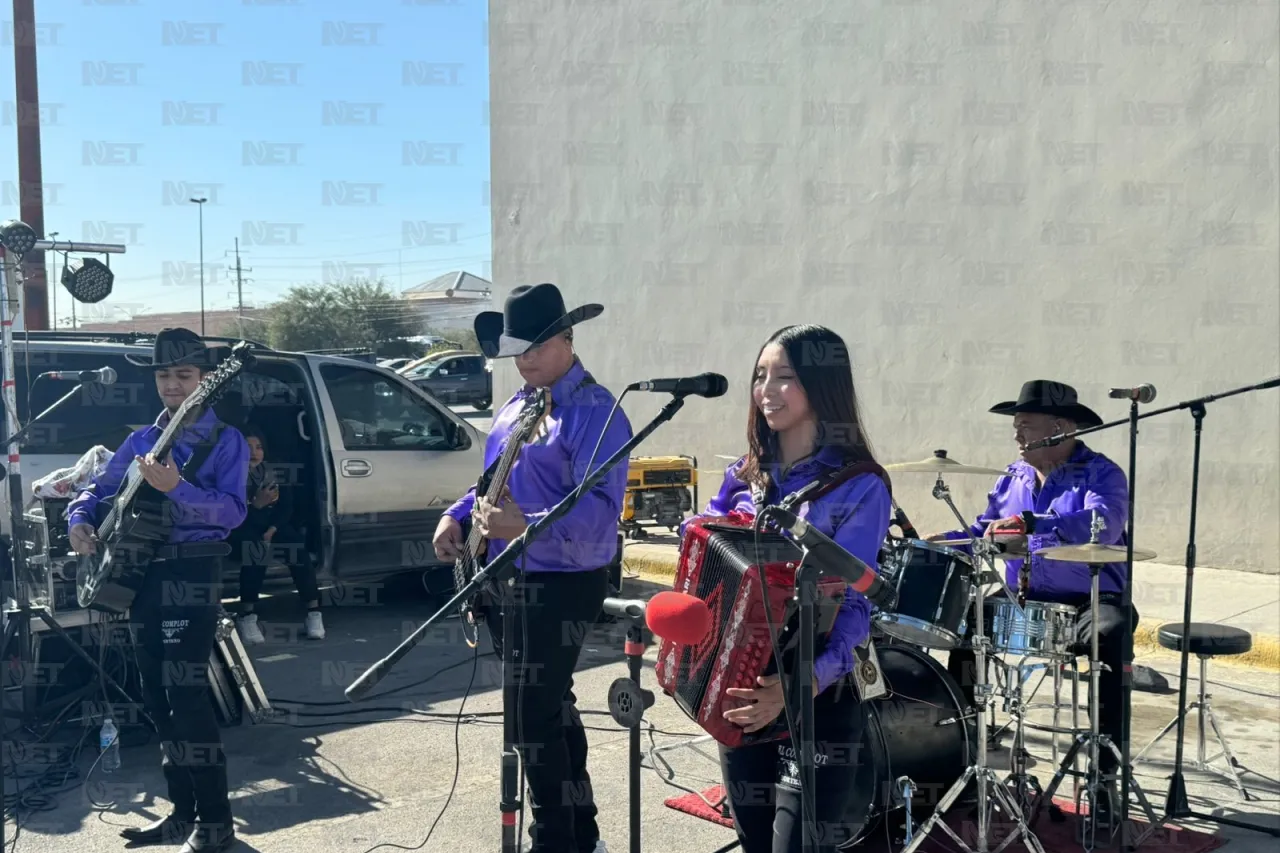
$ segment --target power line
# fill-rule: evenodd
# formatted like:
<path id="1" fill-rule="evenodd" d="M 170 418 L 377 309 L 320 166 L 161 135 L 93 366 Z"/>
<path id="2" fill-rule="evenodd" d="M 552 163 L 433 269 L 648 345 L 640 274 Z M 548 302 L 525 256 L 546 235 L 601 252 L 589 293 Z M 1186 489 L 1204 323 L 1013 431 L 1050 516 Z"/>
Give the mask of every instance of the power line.
<path id="1" fill-rule="evenodd" d="M 305 260 L 338 260 L 351 257 L 365 257 L 373 255 L 386 254 L 427 249 L 440 249 L 441 245 L 400 245 L 392 248 L 352 252 L 342 252 L 340 256 L 333 255 L 311 256 L 264 256 L 260 260 L 278 260 L 282 261 Z M 491 232 L 455 238 L 445 245 L 451 245 L 490 236 Z M 316 241 L 336 244 L 350 240 L 350 235 L 344 235 L 340 240 L 326 241 Z"/>

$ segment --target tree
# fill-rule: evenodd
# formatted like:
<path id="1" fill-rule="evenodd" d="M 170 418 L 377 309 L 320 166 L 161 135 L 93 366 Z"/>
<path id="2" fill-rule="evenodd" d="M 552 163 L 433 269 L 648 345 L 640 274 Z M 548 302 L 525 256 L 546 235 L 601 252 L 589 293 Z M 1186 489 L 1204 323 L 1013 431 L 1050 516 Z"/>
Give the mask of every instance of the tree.
<path id="1" fill-rule="evenodd" d="M 320 285 L 305 285 L 292 287 L 284 298 L 269 309 L 269 343 L 275 349 L 293 351 L 366 348 L 377 351 L 379 344 L 418 333 L 418 319 L 415 310 L 382 282 L 359 279 L 353 281 Z"/>
<path id="2" fill-rule="evenodd" d="M 266 343 L 270 337 L 269 321 L 260 316 L 237 318 L 223 321 L 216 326 L 213 331 L 214 335 L 225 337 L 243 338 Z"/>

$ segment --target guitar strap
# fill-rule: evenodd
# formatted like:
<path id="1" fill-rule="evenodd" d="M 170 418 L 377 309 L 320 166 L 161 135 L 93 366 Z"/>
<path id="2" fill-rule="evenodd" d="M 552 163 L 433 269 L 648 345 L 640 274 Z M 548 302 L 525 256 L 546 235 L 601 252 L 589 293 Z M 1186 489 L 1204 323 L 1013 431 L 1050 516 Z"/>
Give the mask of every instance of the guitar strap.
<path id="1" fill-rule="evenodd" d="M 218 442 L 222 431 L 226 426 L 220 421 L 213 426 L 209 438 L 201 441 L 197 444 L 191 457 L 182 468 L 182 476 L 192 482 L 212 453 Z"/>
<path id="2" fill-rule="evenodd" d="M 180 474 L 182 478 L 194 484 L 201 469 L 210 457 L 220 438 L 222 431 L 226 425 L 219 421 L 212 426 L 210 437 L 202 439 L 195 445 L 192 455 L 180 469 Z M 166 510 L 161 514 L 166 527 L 171 527 L 176 517 L 177 506 L 171 501 L 164 501 L 161 505 Z M 172 450 L 169 455 L 172 459 Z"/>
<path id="3" fill-rule="evenodd" d="M 487 493 L 491 480 L 505 448 L 505 444 L 498 451 L 493 462 L 483 472 L 477 482 L 476 489 L 476 495 L 481 496 Z M 587 385 L 598 384 L 590 373 L 584 371 L 584 379 L 574 388 L 574 392 Z M 548 406 L 548 415 L 550 412 L 550 406 Z M 525 405 L 530 405 L 527 401 Z"/>

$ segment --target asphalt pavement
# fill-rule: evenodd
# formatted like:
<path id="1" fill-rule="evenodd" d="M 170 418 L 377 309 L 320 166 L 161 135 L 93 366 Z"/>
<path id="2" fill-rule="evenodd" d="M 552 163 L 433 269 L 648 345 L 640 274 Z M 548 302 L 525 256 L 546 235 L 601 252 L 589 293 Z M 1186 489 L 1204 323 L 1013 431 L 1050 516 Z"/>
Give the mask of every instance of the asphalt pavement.
<path id="1" fill-rule="evenodd" d="M 362 606 L 331 608 L 326 617 L 328 636 L 324 641 L 303 640 L 295 595 L 267 599 L 261 609 L 269 642 L 250 649 L 258 673 L 279 717 L 259 725 L 248 722 L 224 730 L 242 850 L 313 853 L 318 850 L 363 853 L 383 841 L 424 850 L 499 849 L 500 680 L 496 662 L 483 642 L 478 656 L 462 642 L 452 618 L 427 634 L 361 703 L 348 703 L 342 691 L 371 664 L 386 655 L 419 626 L 440 602 L 403 583 Z M 17 849 L 59 853 L 118 849 L 118 828 L 145 823 L 166 811 L 156 745 L 140 727 L 127 727 L 121 769 L 109 775 L 90 767 L 92 748 L 78 763 L 89 784 L 72 781 L 47 810 L 24 812 Z M 1221 667 L 1211 669 L 1213 703 L 1225 736 L 1244 768 L 1243 779 L 1255 801 L 1242 802 L 1229 784 L 1187 766 L 1186 776 L 1194 809 L 1280 827 L 1280 676 L 1273 672 Z M 591 769 L 605 839 L 616 853 L 628 846 L 628 735 L 606 713 L 610 683 L 626 674 L 621 626 L 601 623 L 588 640 L 574 688 L 591 730 Z M 713 851 L 733 840 L 726 829 L 668 809 L 662 801 L 678 792 L 669 782 L 699 790 L 718 782 L 714 751 L 704 744 L 665 754 L 675 776 L 665 781 L 651 768 L 643 772 L 641 808 L 646 851 Z M 1174 713 L 1176 691 L 1161 693 L 1134 692 L 1133 752 L 1149 742 Z M 662 693 L 646 714 L 657 746 L 684 744 L 701 731 Z M 1136 781 L 1159 810 L 1174 754 L 1170 735 L 1136 769 Z M 1232 851 L 1270 851 L 1274 840 L 1252 831 L 1223 829 Z M 1052 775 L 1047 736 L 1029 732 L 1034 773 L 1046 787 Z M 1177 684 L 1177 657 L 1151 652 L 1137 658 Z M 628 578 L 623 595 L 644 598 L 666 587 L 662 581 Z M 654 690 L 655 645 L 646 656 L 642 685 Z M 1187 727 L 1187 761 L 1196 758 L 1194 722 Z M 990 757 L 1002 770 L 1008 767 L 1007 749 Z M 428 846 L 420 846 L 448 801 Z M 460 709 L 467 722 L 454 725 Z M 463 705 L 474 667 L 475 680 Z"/>
<path id="2" fill-rule="evenodd" d="M 361 703 L 350 703 L 342 692 L 365 668 L 391 652 L 441 604 L 408 578 L 382 588 L 361 606 L 332 607 L 326 612 L 326 640 L 304 640 L 296 595 L 268 598 L 260 608 L 269 643 L 249 649 L 277 716 L 261 723 L 246 722 L 224 729 L 241 851 L 279 853 L 340 853 L 395 849 L 454 851 L 499 849 L 500 672 L 484 641 L 478 654 L 464 645 L 452 616 L 424 636 Z M 93 764 L 92 743 L 77 763 L 80 776 L 46 797 L 45 809 L 23 809 L 16 850 L 66 853 L 123 849 L 120 827 L 141 825 L 167 811 L 156 743 L 141 726 L 125 726 L 121 769 L 109 775 Z M 1185 776 L 1193 810 L 1280 828 L 1280 673 L 1256 668 L 1215 666 L 1210 671 L 1214 710 L 1242 770 L 1252 801 L 1243 801 L 1230 783 L 1191 767 L 1196 755 L 1194 717 L 1187 727 Z M 666 808 L 663 800 L 682 793 L 673 784 L 699 790 L 719 782 L 714 748 L 690 742 L 701 731 L 656 685 L 653 669 L 657 646 L 648 646 L 641 685 L 659 694 L 647 713 L 644 746 L 684 747 L 665 753 L 662 774 L 646 756 L 640 805 L 645 851 L 714 851 L 733 841 L 732 831 Z M 588 638 L 574 688 L 590 728 L 590 765 L 603 835 L 613 853 L 628 850 L 628 734 L 607 715 L 609 685 L 626 674 L 622 626 L 602 622 Z M 1160 649 L 1140 653 L 1136 660 L 1167 677 L 1172 689 L 1133 693 L 1133 754 L 1146 745 L 1175 714 L 1179 658 Z M 1160 814 L 1175 753 L 1171 734 L 1134 768 L 1138 784 Z M 1174 824 L 1220 832 L 1234 852 L 1271 851 L 1276 841 L 1265 834 L 1189 820 Z M 1048 735 L 1027 732 L 1033 772 L 1046 787 L 1054 771 Z M 669 586 L 664 578 L 627 577 L 623 596 L 645 598 Z M 25 775 L 51 753 L 29 745 L 15 748 Z M 1008 763 L 1007 738 L 989 760 L 1005 775 Z M 1157 835 L 1143 849 L 1168 849 L 1177 843 Z M 465 413 L 477 426 L 487 430 L 488 413 Z M 55 735 L 56 742 L 76 735 L 74 723 Z M 15 837 L 12 818 L 6 828 L 6 843 Z M 1034 699 L 1045 702 L 1048 685 Z M 1070 782 L 1058 794 L 1071 797 Z"/>

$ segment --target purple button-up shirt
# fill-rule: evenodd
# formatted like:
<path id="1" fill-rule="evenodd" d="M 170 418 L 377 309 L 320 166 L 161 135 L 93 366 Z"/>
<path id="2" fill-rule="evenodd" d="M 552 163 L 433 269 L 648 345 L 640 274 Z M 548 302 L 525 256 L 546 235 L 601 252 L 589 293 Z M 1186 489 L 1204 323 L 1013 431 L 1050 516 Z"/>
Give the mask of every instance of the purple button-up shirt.
<path id="1" fill-rule="evenodd" d="M 889 492 L 882 480 L 874 474 L 864 474 L 845 481 L 818 500 L 802 504 L 796 513 L 874 570 L 878 568 L 878 556 L 890 523 L 891 504 Z M 815 677 L 821 691 L 852 671 L 854 649 L 869 637 L 871 602 L 849 586 L 832 627 L 826 645 L 815 661 Z M 842 456 L 836 448 L 824 447 L 814 455 L 798 462 L 778 480 L 779 466 L 765 467 L 770 476 L 770 487 L 764 495 L 765 505 L 775 503 L 827 472 L 845 466 Z M 725 516 L 734 510 L 757 515 L 761 507 L 755 504 L 749 485 L 737 477 L 745 459 L 740 459 L 727 467 L 720 492 L 711 500 L 702 516 Z M 682 535 L 687 521 L 680 526 Z"/>
<path id="2" fill-rule="evenodd" d="M 953 531 L 947 536 L 982 536 L 991 522 L 1027 511 L 1035 513 L 1035 532 L 1027 538 L 1028 551 L 1032 553 L 1028 599 L 1064 603 L 1079 603 L 1090 595 L 1091 573 L 1086 564 L 1047 559 L 1033 554 L 1036 550 L 1067 544 L 1083 544 L 1090 541 L 1093 511 L 1097 511 L 1107 526 L 1098 537 L 1101 544 L 1126 545 L 1125 530 L 1128 513 L 1127 477 L 1117 464 L 1078 440 L 1068 462 L 1049 473 L 1041 486 L 1034 468 L 1021 459 L 1009 465 L 1009 473 L 998 480 L 989 495 L 988 506 L 967 531 Z M 1125 583 L 1125 562 L 1105 564 L 1100 572 L 1099 588 L 1102 593 L 1120 593 Z M 1012 590 L 1017 591 L 1018 573 L 1025 560 L 1013 560 L 1006 562 L 1006 580 Z"/>
<path id="3" fill-rule="evenodd" d="M 512 497 L 531 524 L 555 507 L 625 444 L 632 436 L 631 424 L 620 407 L 614 413 L 615 397 L 603 386 L 593 382 L 577 359 L 567 373 L 550 388 L 551 409 L 539 433 L 520 451 L 507 483 Z M 517 562 L 531 572 L 558 571 L 589 571 L 608 565 L 618 553 L 617 536 L 627 480 L 628 462 L 625 458 L 580 499 L 577 504 L 534 539 L 528 540 L 523 556 Z M 486 468 L 497 460 L 534 389 L 526 384 L 496 413 L 486 443 L 484 462 Z M 445 512 L 468 530 L 476 498 L 474 486 Z M 495 538 L 487 541 L 487 556 L 493 558 L 502 552 L 510 542 Z M 611 411 L 614 415 L 606 430 Z"/>
<path id="4" fill-rule="evenodd" d="M 245 495 L 249 458 L 248 442 L 236 428 L 224 425 L 217 441 L 205 463 L 193 476 L 195 483 L 185 477 L 166 496 L 174 505 L 170 543 L 225 540 L 246 518 Z M 79 523 L 100 525 L 110 506 L 102 501 L 116 495 L 136 457 L 150 452 L 169 423 L 170 415 L 165 410 L 154 424 L 135 431 L 122 443 L 101 474 L 68 505 L 68 529 Z M 191 458 L 197 443 L 210 437 L 218 419 L 212 411 L 207 409 L 200 418 L 181 432 L 171 451 L 172 462 L 180 469 Z"/>

